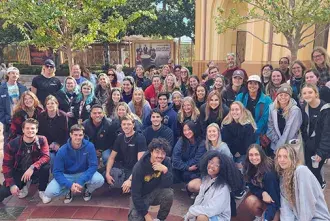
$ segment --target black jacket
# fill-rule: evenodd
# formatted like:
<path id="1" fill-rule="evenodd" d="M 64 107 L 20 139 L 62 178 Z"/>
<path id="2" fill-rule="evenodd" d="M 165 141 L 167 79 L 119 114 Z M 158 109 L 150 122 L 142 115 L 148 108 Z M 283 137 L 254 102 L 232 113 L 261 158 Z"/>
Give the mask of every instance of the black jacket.
<path id="1" fill-rule="evenodd" d="M 236 96 L 240 93 L 245 93 L 247 91 L 245 86 L 243 86 L 243 84 L 238 92 L 235 92 L 232 88 L 232 84 L 228 85 L 224 90 L 223 89 L 222 96 L 223 101 L 229 108 L 231 104 L 236 100 Z"/>
<path id="2" fill-rule="evenodd" d="M 65 112 L 69 112 L 71 111 L 71 107 L 73 107 L 75 103 L 75 100 L 77 96 L 78 95 L 74 93 L 73 92 L 71 100 L 69 97 L 64 91 L 60 90 L 56 92 L 55 96 L 57 99 L 59 103 L 59 109 Z"/>
<path id="3" fill-rule="evenodd" d="M 147 87 L 151 85 L 151 83 L 152 83 L 150 79 L 146 78 L 147 77 L 140 78 L 136 76 L 135 77 L 136 86 L 142 88 L 143 90 L 144 91 Z"/>
<path id="4" fill-rule="evenodd" d="M 221 129 L 221 124 L 223 119 L 226 117 L 229 112 L 229 109 L 223 102 L 222 107 L 222 118 L 220 119 L 218 119 L 218 111 L 216 110 L 210 110 L 210 114 L 207 120 L 205 120 L 206 111 L 205 113 L 206 107 L 206 103 L 200 107 L 200 111 L 199 122 L 201 126 L 202 135 L 205 136 L 206 134 L 206 129 L 209 124 L 213 123 L 217 123 Z"/>
<path id="5" fill-rule="evenodd" d="M 81 102 L 76 100 L 76 101 L 73 108 L 74 121 L 76 121 L 73 123 L 77 123 L 79 119 L 82 119 L 82 121 L 89 119 L 90 115 L 91 107 L 95 104 L 100 104 L 98 99 L 95 96 L 90 104 L 87 104 L 85 103 L 81 112 L 81 114 L 79 114 L 80 103 Z"/>

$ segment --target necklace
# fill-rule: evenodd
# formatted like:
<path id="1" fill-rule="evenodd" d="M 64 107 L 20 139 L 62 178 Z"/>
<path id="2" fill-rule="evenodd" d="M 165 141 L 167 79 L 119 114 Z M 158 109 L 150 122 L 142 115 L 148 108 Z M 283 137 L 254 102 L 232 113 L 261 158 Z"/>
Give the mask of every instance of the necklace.
<path id="1" fill-rule="evenodd" d="M 127 145 L 128 142 L 129 144 L 132 139 L 134 135 L 134 133 L 132 136 L 128 138 L 128 141 L 127 138 L 128 137 L 124 136 L 124 141 Z"/>
<path id="2" fill-rule="evenodd" d="M 30 143 L 27 143 L 23 140 L 24 143 L 27 148 L 27 153 L 30 154 L 32 150 L 32 147 L 34 142 Z"/>

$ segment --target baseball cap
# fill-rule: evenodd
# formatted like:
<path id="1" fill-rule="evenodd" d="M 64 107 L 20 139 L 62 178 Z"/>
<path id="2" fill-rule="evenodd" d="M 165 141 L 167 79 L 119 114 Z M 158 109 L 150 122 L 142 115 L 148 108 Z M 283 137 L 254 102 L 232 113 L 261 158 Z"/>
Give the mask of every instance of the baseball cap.
<path id="1" fill-rule="evenodd" d="M 251 75 L 251 77 L 250 75 L 247 81 L 247 82 L 251 81 L 255 81 L 261 83 L 261 79 L 259 75 Z"/>
<path id="2" fill-rule="evenodd" d="M 243 79 L 244 79 L 244 72 L 243 71 L 238 69 L 239 70 L 235 70 L 233 73 L 232 77 L 234 78 L 235 77 L 239 77 Z"/>
<path id="3" fill-rule="evenodd" d="M 47 59 L 44 63 L 44 65 L 46 65 L 50 66 L 55 67 L 55 64 L 53 60 L 49 59 Z"/>
<path id="4" fill-rule="evenodd" d="M 11 72 L 19 73 L 19 69 L 15 67 L 9 67 L 7 70 L 7 74 Z"/>

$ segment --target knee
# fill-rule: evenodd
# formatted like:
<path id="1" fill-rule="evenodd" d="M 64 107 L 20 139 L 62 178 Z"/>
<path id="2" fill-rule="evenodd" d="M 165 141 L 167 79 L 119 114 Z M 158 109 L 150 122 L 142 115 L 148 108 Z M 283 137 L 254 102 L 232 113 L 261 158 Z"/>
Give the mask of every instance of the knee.
<path id="1" fill-rule="evenodd" d="M 59 184 L 57 183 L 55 179 L 53 179 L 48 185 L 46 189 L 44 194 L 48 197 L 51 198 L 61 195 L 61 188 Z"/>
<path id="2" fill-rule="evenodd" d="M 201 183 L 200 179 L 196 179 L 191 181 L 187 184 L 187 187 L 189 191 L 194 193 L 198 193 L 200 189 Z"/>
<path id="3" fill-rule="evenodd" d="M 260 199 L 259 199 L 255 196 L 253 195 L 248 196 L 245 200 L 245 204 L 248 209 L 254 213 L 258 212 L 258 210 L 262 207 Z"/>
<path id="4" fill-rule="evenodd" d="M 173 200 L 174 196 L 174 192 L 172 188 L 166 188 L 162 190 L 163 195 L 166 200 Z"/>
<path id="5" fill-rule="evenodd" d="M 50 163 L 47 163 L 45 164 L 40 167 L 40 171 L 45 172 L 49 172 L 50 168 Z"/>
<path id="6" fill-rule="evenodd" d="M 207 221 L 210 219 L 205 215 L 199 215 L 198 217 L 197 215 L 196 221 Z"/>
<path id="7" fill-rule="evenodd" d="M 91 184 L 93 184 L 98 186 L 102 186 L 104 182 L 104 178 L 99 172 L 95 172 L 93 176 L 92 175 Z"/>

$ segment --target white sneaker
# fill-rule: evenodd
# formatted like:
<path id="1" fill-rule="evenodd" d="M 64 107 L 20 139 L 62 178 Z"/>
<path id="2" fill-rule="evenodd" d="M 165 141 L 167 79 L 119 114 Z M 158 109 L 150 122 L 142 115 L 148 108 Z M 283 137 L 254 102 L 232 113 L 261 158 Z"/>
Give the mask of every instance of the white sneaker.
<path id="1" fill-rule="evenodd" d="M 39 196 L 44 204 L 46 204 L 50 202 L 51 200 L 51 198 L 47 197 L 44 193 L 44 191 L 39 191 Z"/>
<path id="2" fill-rule="evenodd" d="M 28 194 L 28 186 L 26 185 L 19 191 L 18 198 L 22 199 L 26 197 Z"/>

